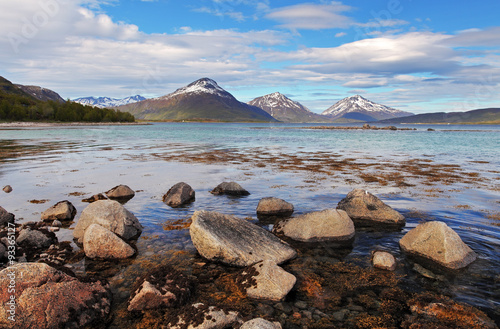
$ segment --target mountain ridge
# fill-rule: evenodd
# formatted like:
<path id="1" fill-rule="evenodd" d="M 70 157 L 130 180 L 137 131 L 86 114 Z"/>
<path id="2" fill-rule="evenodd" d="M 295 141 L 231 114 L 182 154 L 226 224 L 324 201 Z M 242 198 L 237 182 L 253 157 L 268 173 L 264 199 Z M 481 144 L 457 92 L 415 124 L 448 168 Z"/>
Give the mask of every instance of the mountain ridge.
<path id="1" fill-rule="evenodd" d="M 401 124 L 459 124 L 463 123 L 490 124 L 500 124 L 500 108 L 486 108 L 482 109 L 478 109 L 461 112 L 438 112 L 418 114 L 411 116 L 389 119 L 379 121 L 382 123 Z"/>
<path id="2" fill-rule="evenodd" d="M 303 105 L 298 102 L 292 100 L 286 96 L 278 92 L 274 92 L 254 99 L 246 104 L 261 108 L 276 119 L 283 122 L 296 123 L 307 122 L 311 123 L 316 122 L 334 122 L 329 118 L 313 112 Z"/>
<path id="3" fill-rule="evenodd" d="M 84 105 L 88 105 L 95 106 L 101 108 L 110 108 L 118 106 L 125 105 L 141 101 L 147 99 L 139 94 L 134 96 L 130 96 L 123 98 L 99 97 L 89 96 L 91 97 L 82 97 L 74 99 L 71 101 Z"/>

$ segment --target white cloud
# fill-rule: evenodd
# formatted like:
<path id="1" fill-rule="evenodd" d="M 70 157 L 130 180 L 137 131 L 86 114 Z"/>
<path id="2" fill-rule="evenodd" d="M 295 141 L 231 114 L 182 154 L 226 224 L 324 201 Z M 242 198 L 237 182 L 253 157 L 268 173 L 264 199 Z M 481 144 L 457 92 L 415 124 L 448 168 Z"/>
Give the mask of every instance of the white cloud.
<path id="1" fill-rule="evenodd" d="M 347 33 L 343 32 L 338 32 L 340 33 L 336 33 L 335 36 L 337 38 L 342 37 L 347 35 Z"/>
<path id="2" fill-rule="evenodd" d="M 351 9 L 352 8 L 337 2 L 332 2 L 328 4 L 321 4 L 307 3 L 289 6 L 276 9 L 267 14 L 266 18 L 280 22 L 280 27 L 295 30 L 300 29 L 313 30 L 337 28 L 345 28 L 352 24 L 352 20 L 341 13 Z"/>

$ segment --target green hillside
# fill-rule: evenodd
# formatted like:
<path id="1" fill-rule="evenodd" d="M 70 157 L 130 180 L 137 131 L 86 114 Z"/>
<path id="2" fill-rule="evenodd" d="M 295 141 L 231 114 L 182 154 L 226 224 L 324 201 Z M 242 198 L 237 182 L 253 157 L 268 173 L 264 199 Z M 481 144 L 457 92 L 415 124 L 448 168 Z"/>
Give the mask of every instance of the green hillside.
<path id="1" fill-rule="evenodd" d="M 448 124 L 446 123 L 455 124 L 500 124 L 500 108 L 489 108 L 485 109 L 480 109 L 463 112 L 447 112 L 449 113 L 442 112 L 422 114 L 392 119 L 378 121 L 384 123 L 393 123 L 422 124 Z"/>
<path id="2" fill-rule="evenodd" d="M 68 101 L 64 102 L 42 101 L 36 99 L 23 91 L 4 78 L 0 76 L 0 121 L 50 121 L 73 122 L 132 122 L 136 120 L 131 114 L 109 109 L 102 109 L 83 105 Z"/>

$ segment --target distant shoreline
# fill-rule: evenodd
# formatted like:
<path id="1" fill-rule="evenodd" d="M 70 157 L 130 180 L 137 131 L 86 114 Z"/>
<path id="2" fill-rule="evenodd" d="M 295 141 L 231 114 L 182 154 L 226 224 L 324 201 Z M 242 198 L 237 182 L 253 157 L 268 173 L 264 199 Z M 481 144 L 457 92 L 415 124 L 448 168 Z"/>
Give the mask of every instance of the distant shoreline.
<path id="1" fill-rule="evenodd" d="M 141 125 L 149 125 L 152 123 L 146 122 L 0 122 L 0 128 L 27 128 L 50 127 L 79 126 L 118 126 Z"/>

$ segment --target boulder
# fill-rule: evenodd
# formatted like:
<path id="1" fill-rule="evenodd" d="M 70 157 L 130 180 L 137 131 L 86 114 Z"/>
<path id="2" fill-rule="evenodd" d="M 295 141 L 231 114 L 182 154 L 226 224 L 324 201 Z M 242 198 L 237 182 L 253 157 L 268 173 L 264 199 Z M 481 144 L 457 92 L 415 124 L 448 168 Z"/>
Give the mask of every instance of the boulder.
<path id="1" fill-rule="evenodd" d="M 195 200 L 195 191 L 191 187 L 191 186 L 183 182 L 179 182 L 171 187 L 167 193 L 163 197 L 163 202 L 173 208 L 182 206 Z"/>
<path id="2" fill-rule="evenodd" d="M 16 217 L 12 214 L 8 212 L 2 207 L 0 205 L 0 227 L 2 227 L 8 225 L 8 223 L 14 223 L 14 218 Z"/>
<path id="3" fill-rule="evenodd" d="M 160 266 L 141 278 L 136 285 L 133 293 L 130 297 L 128 311 L 140 311 L 165 307 L 177 307 L 184 304 L 190 296 L 192 283 L 185 275 L 169 266 Z"/>
<path id="4" fill-rule="evenodd" d="M 241 287 L 246 290 L 247 296 L 251 298 L 278 301 L 283 300 L 296 283 L 296 277 L 293 275 L 287 272 L 273 262 L 268 260 L 264 260 L 249 267 L 242 271 L 238 276 L 236 280 Z"/>
<path id="5" fill-rule="evenodd" d="M 119 185 L 114 187 L 106 192 L 105 193 L 106 196 L 111 199 L 124 200 L 128 200 L 134 197 L 135 193 L 131 188 L 126 185 Z"/>
<path id="6" fill-rule="evenodd" d="M 290 216 L 294 210 L 294 206 L 290 203 L 278 198 L 272 197 L 267 197 L 261 199 L 258 204 L 256 211 L 258 216 Z"/>
<path id="7" fill-rule="evenodd" d="M 99 200 L 88 205 L 82 212 L 73 233 L 75 239 L 80 243 L 82 243 L 85 230 L 92 224 L 98 224 L 116 234 L 122 238 L 128 240 L 139 236 L 142 231 L 142 226 L 134 215 L 122 206 L 119 202 L 111 200 Z"/>
<path id="8" fill-rule="evenodd" d="M 214 306 L 207 306 L 201 303 L 197 303 L 186 309 L 184 315 L 179 316 L 177 323 L 167 327 L 173 329 L 214 329 L 237 328 L 243 323 L 238 312 L 224 310 Z"/>
<path id="9" fill-rule="evenodd" d="M 38 230 L 33 230 L 29 227 L 21 230 L 16 241 L 18 245 L 26 249 L 45 249 L 51 246 L 52 244 L 57 242 L 57 239 L 55 237 L 51 237 L 50 235 Z"/>
<path id="10" fill-rule="evenodd" d="M 192 223 L 190 227 L 190 234 L 193 244 L 201 255 L 210 260 L 220 261 L 227 264 L 237 266 L 248 266 L 263 260 L 271 260 L 278 264 L 282 263 L 297 256 L 296 251 L 287 244 L 271 233 L 260 227 L 252 223 L 234 216 L 226 215 L 220 213 L 207 211 L 196 211 L 192 218 Z"/>
<path id="11" fill-rule="evenodd" d="M 455 270 L 465 267 L 477 259 L 476 253 L 462 241 L 458 234 L 445 223 L 438 221 L 431 221 L 418 225 L 410 231 L 398 242 L 402 250 L 412 256 L 415 256 L 446 268 Z"/>
<path id="12" fill-rule="evenodd" d="M 404 216 L 384 203 L 378 198 L 369 192 L 361 189 L 355 189 L 347 194 L 347 196 L 339 202 L 337 208 L 346 211 L 349 216 L 357 226 L 386 226 L 403 227 L 405 224 L 405 220 Z"/>
<path id="13" fill-rule="evenodd" d="M 76 209 L 71 202 L 65 200 L 59 202 L 46 210 L 41 214 L 41 219 L 44 221 L 52 221 L 56 220 L 63 221 L 69 221 L 73 220 L 76 214 Z"/>
<path id="14" fill-rule="evenodd" d="M 135 254 L 135 250 L 129 245 L 114 233 L 107 229 L 97 224 L 91 224 L 85 231 L 83 242 L 83 248 L 86 256 L 90 258 L 109 259 L 123 259 L 131 257 Z"/>
<path id="15" fill-rule="evenodd" d="M 8 193 L 12 192 L 13 189 L 12 188 L 10 185 L 7 185 L 3 187 L 3 191 L 6 193 Z"/>
<path id="16" fill-rule="evenodd" d="M 244 323 L 240 328 L 241 329 L 282 329 L 281 323 L 277 322 L 271 322 L 266 320 L 262 318 L 256 318 L 251 320 Z"/>
<path id="17" fill-rule="evenodd" d="M 275 225 L 273 232 L 284 235 L 295 240 L 305 242 L 330 241 L 349 241 L 354 237 L 355 233 L 354 224 L 345 211 L 333 209 L 327 209 L 322 211 L 314 212 L 302 215 L 282 221 Z"/>
<path id="18" fill-rule="evenodd" d="M 211 193 L 215 195 L 221 195 L 225 194 L 226 195 L 241 196 L 245 196 L 251 194 L 246 190 L 242 187 L 242 186 L 235 182 L 223 182 L 213 189 L 210 193 Z"/>
<path id="19" fill-rule="evenodd" d="M 80 328 L 103 322 L 106 318 L 110 311 L 111 299 L 111 292 L 107 283 L 99 281 L 82 282 L 75 278 L 55 269 L 44 263 L 20 263 L 0 271 L 0 286 L 5 288 L 0 289 L 0 327 L 20 329 L 29 328 L 35 329 L 50 328 Z M 11 307 L 7 302 L 11 300 L 11 296 L 15 296 L 15 322 L 9 319 Z M 13 280 L 15 284 L 15 292 L 9 291 L 8 287 Z"/>
<path id="20" fill-rule="evenodd" d="M 397 265 L 394 257 L 391 253 L 383 251 L 375 251 L 372 256 L 372 262 L 374 267 L 377 268 L 386 270 L 393 271 L 395 270 Z"/>

